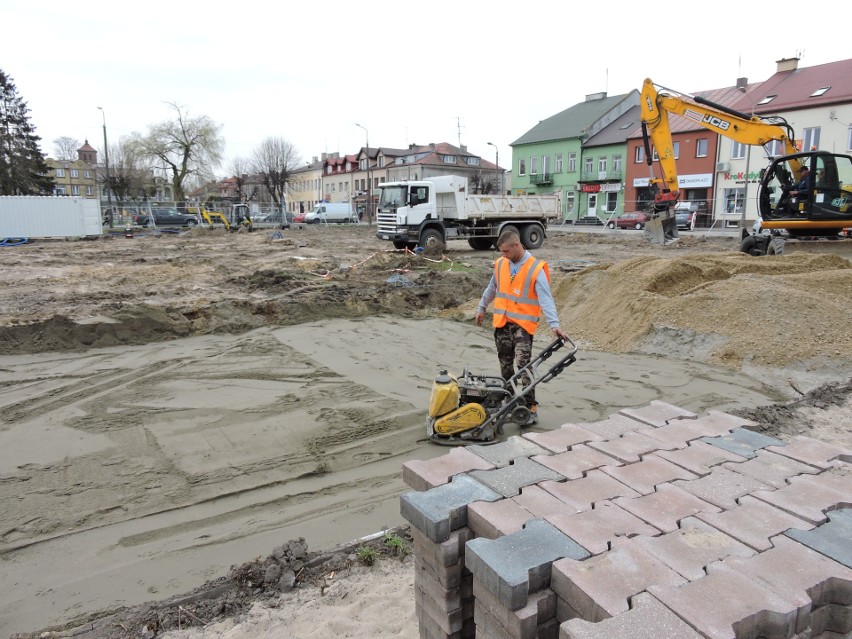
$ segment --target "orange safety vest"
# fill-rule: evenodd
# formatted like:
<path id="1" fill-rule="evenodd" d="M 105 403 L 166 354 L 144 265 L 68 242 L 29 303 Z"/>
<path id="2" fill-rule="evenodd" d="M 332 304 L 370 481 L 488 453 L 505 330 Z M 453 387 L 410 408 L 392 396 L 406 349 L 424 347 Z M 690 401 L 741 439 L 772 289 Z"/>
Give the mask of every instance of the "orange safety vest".
<path id="1" fill-rule="evenodd" d="M 493 324 L 494 328 L 500 328 L 508 322 L 516 323 L 529 333 L 534 334 L 537 328 L 541 313 L 541 309 L 535 288 L 535 283 L 538 275 L 543 269 L 549 284 L 550 280 L 548 265 L 543 260 L 527 259 L 513 278 L 511 276 L 509 258 L 501 257 L 495 262 L 494 271 L 497 289 L 494 305 Z"/>

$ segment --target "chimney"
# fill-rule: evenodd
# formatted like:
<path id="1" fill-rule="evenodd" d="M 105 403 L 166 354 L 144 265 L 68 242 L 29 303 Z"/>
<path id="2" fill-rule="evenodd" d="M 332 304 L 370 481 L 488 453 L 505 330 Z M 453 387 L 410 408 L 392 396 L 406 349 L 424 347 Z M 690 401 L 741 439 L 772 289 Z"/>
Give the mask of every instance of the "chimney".
<path id="1" fill-rule="evenodd" d="M 748 79 L 745 77 L 741 77 L 736 80 L 736 88 L 741 91 L 745 92 L 747 88 L 748 84 Z"/>
<path id="2" fill-rule="evenodd" d="M 328 158 L 327 153 L 323 152 L 322 154 L 321 152 L 321 159 L 322 161 L 326 161 Z"/>
<path id="3" fill-rule="evenodd" d="M 591 101 L 603 99 L 607 97 L 607 92 L 597 92 L 599 93 L 587 94 L 585 97 L 585 101 Z"/>
<path id="4" fill-rule="evenodd" d="M 799 58 L 795 57 L 796 58 L 783 58 L 780 60 L 776 61 L 778 73 L 797 70 L 798 66 Z"/>
<path id="5" fill-rule="evenodd" d="M 466 145 L 462 145 L 460 146 L 460 150 L 462 153 L 466 153 L 467 151 L 467 147 Z"/>
<path id="6" fill-rule="evenodd" d="M 318 160 L 317 156 L 313 156 L 312 159 L 312 163 L 314 163 L 314 164 L 318 162 Z"/>

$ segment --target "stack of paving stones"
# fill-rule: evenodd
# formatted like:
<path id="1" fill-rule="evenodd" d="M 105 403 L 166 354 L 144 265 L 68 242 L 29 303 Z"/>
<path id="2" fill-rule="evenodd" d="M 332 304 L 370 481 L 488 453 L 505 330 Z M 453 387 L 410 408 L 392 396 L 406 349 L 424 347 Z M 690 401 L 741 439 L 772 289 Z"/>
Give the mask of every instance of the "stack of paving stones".
<path id="1" fill-rule="evenodd" d="M 833 639 L 852 636 L 852 451 L 804 437 L 785 442 L 748 429 L 755 423 L 713 410 L 702 416 L 656 400 L 643 408 L 624 410 L 600 422 L 564 425 L 555 430 L 512 437 L 503 443 L 455 448 L 433 460 L 404 463 L 403 478 L 412 491 L 401 496 L 401 509 L 414 537 L 416 609 L 421 639 L 702 639 Z"/>

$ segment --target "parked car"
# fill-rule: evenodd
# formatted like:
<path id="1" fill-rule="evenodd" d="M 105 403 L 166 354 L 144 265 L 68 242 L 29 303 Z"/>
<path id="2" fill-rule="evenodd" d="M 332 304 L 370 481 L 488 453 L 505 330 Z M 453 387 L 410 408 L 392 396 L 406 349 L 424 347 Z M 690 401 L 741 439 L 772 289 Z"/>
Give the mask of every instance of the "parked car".
<path id="1" fill-rule="evenodd" d="M 618 228 L 643 229 L 645 225 L 651 218 L 646 214 L 641 212 L 631 212 L 629 213 L 625 213 L 615 219 L 610 220 L 607 224 L 608 228 L 613 229 Z"/>
<path id="2" fill-rule="evenodd" d="M 693 206 L 688 203 L 678 203 L 675 208 L 676 225 L 679 230 L 689 230 L 694 229 L 697 214 L 697 210 Z"/>
<path id="3" fill-rule="evenodd" d="M 253 221 L 260 223 L 274 225 L 278 227 L 286 229 L 289 228 L 293 218 L 291 213 L 285 213 L 277 212 L 253 218 Z"/>
<path id="4" fill-rule="evenodd" d="M 146 213 L 138 215 L 136 219 L 136 224 L 145 227 L 153 225 L 159 226 L 182 227 L 193 227 L 199 224 L 200 220 L 196 215 L 182 213 L 175 208 L 158 208 L 152 209 L 150 215 Z"/>
<path id="5" fill-rule="evenodd" d="M 305 221 L 306 213 L 303 212 L 294 214 L 292 222 L 296 223 L 305 223 Z"/>

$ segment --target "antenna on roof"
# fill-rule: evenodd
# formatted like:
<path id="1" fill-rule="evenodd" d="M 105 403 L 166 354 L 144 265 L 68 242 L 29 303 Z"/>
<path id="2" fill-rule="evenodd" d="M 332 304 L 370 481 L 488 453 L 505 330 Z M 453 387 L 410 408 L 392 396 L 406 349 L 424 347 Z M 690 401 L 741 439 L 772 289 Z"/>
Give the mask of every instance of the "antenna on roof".
<path id="1" fill-rule="evenodd" d="M 458 137 L 459 147 L 461 147 L 461 130 L 463 127 L 460 122 L 460 116 L 457 116 L 457 123 Z"/>

